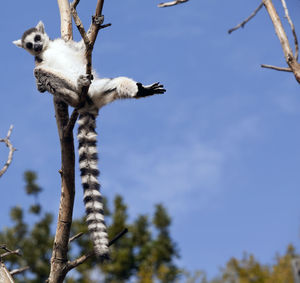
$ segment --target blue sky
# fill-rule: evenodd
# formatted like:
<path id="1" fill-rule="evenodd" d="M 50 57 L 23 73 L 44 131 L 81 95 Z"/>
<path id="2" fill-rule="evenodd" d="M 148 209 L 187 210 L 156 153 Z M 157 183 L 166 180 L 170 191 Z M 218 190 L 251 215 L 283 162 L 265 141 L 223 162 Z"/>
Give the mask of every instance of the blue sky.
<path id="1" fill-rule="evenodd" d="M 248 16 L 258 5 L 260 1 L 216 0 L 203 1 L 193 0 L 185 4 L 163 9 L 156 8 L 157 0 L 134 0 L 104 2 L 105 22 L 111 22 L 113 26 L 100 32 L 94 52 L 93 65 L 102 77 L 128 76 L 146 84 L 161 81 L 167 89 L 166 95 L 137 100 L 120 101 L 101 109 L 98 122 L 101 180 L 103 193 L 112 199 L 116 192 L 124 196 L 132 218 L 141 213 L 152 213 L 154 204 L 161 202 L 166 206 L 173 219 L 172 234 L 180 249 L 181 258 L 178 264 L 190 270 L 203 269 L 213 277 L 231 256 L 241 257 L 244 251 L 253 253 L 264 263 L 273 263 L 276 251 L 282 253 L 290 242 L 299 248 L 300 144 L 299 124 L 300 114 L 299 86 L 291 74 L 261 69 L 260 64 L 285 65 L 282 51 L 267 13 L 263 10 L 243 29 L 228 36 L 227 31 Z M 44 190 L 40 200 L 50 211 L 57 212 L 60 190 L 60 179 L 58 173 L 60 166 L 59 147 L 51 95 L 37 93 L 33 73 L 34 59 L 22 50 L 13 46 L 11 42 L 19 38 L 25 29 L 36 25 L 42 19 L 51 38 L 59 37 L 59 15 L 56 1 L 29 1 L 3 1 L 0 20 L 1 42 L 1 73 L 0 136 L 5 137 L 10 124 L 15 126 L 11 139 L 17 149 L 12 166 L 0 180 L 1 200 L 1 228 L 10 224 L 8 209 L 16 204 L 22 205 L 28 201 L 24 196 L 22 174 L 26 169 L 38 171 L 39 181 Z M 97 1 L 82 1 L 79 7 L 80 15 L 87 27 Z M 76 190 L 75 217 L 83 214 L 82 194 L 79 179 L 77 175 Z M 292 0 L 287 3 L 296 26 L 300 30 L 299 10 L 300 1 Z M 0 159 L 5 160 L 7 152 L 3 145 L 0 149 Z"/>

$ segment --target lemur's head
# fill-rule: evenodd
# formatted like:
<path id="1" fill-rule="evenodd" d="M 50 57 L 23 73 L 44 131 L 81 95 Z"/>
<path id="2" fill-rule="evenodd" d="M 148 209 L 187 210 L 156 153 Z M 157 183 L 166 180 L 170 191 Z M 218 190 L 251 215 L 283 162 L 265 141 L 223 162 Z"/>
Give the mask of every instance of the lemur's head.
<path id="1" fill-rule="evenodd" d="M 47 47 L 49 42 L 49 38 L 45 31 L 44 25 L 42 21 L 40 21 L 36 26 L 36 27 L 28 29 L 29 30 L 25 31 L 21 39 L 12 42 L 17 46 L 23 48 L 28 51 L 28 52 L 34 56 L 37 56 L 44 51 Z"/>

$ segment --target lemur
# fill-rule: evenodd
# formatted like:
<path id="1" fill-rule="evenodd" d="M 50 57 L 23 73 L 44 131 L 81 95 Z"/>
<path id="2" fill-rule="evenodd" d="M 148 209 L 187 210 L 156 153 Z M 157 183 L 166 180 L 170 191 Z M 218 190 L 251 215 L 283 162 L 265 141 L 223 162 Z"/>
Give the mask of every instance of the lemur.
<path id="1" fill-rule="evenodd" d="M 107 231 L 104 219 L 102 197 L 100 191 L 100 185 L 97 178 L 99 174 L 98 165 L 98 158 L 96 144 L 97 140 L 96 125 L 96 119 L 99 109 L 105 105 L 115 100 L 123 98 L 137 98 L 149 96 L 156 94 L 162 94 L 166 91 L 161 84 L 157 83 L 147 86 L 142 85 L 127 77 L 119 77 L 111 79 L 104 78 L 102 79 L 98 78 L 94 70 L 92 74 L 94 78 L 92 81 L 85 73 L 86 63 L 85 50 L 85 46 L 83 42 L 68 41 L 66 42 L 62 39 L 50 40 L 45 31 L 44 25 L 41 21 L 34 27 L 29 29 L 24 32 L 22 38 L 13 42 L 17 46 L 23 48 L 35 57 L 35 64 L 34 73 L 38 91 L 43 92 L 47 91 L 67 103 L 68 105 L 76 107 L 78 104 L 82 88 L 89 85 L 89 89 L 85 104 L 78 110 L 80 115 L 78 121 L 78 136 L 79 164 L 81 175 L 81 179 L 84 192 L 84 199 L 88 229 L 94 245 L 94 250 L 96 255 L 101 258 L 107 258 L 109 254 L 108 247 L 108 238 Z"/>

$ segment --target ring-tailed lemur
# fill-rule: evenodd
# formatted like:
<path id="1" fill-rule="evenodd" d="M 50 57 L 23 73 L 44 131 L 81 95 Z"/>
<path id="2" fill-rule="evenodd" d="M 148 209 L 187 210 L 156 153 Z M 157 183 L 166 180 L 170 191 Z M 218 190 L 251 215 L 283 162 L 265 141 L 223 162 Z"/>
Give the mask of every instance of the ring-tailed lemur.
<path id="1" fill-rule="evenodd" d="M 95 130 L 96 126 L 95 120 L 99 109 L 103 106 L 117 99 L 126 98 L 137 98 L 164 93 L 165 89 L 158 82 L 148 86 L 143 85 L 125 77 L 119 77 L 111 79 L 99 79 L 93 70 L 93 81 L 91 82 L 88 76 L 84 75 L 87 62 L 85 56 L 85 46 L 83 42 L 65 41 L 61 39 L 50 40 L 45 31 L 43 22 L 39 22 L 36 27 L 29 29 L 23 33 L 22 38 L 13 42 L 16 45 L 23 48 L 35 57 L 35 65 L 34 74 L 36 78 L 37 88 L 40 92 L 48 91 L 68 104 L 75 107 L 79 104 L 82 87 L 90 85 L 85 105 L 78 110 L 80 114 L 78 125 L 79 159 L 82 183 L 84 191 L 84 199 L 88 228 L 93 242 L 96 255 L 102 258 L 108 256 L 108 238 L 103 213 L 103 205 L 101 200 L 100 187 L 97 177 L 99 175 L 96 142 L 97 135 Z"/>

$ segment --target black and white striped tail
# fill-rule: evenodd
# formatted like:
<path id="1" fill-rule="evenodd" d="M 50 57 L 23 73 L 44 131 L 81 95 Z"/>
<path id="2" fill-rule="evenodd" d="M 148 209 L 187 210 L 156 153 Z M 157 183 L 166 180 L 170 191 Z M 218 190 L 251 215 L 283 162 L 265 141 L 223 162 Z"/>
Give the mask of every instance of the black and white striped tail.
<path id="1" fill-rule="evenodd" d="M 97 142 L 96 123 L 95 119 L 98 114 L 84 113 L 80 115 L 78 122 L 79 125 L 78 130 L 78 136 L 77 136 L 79 144 L 78 151 L 79 149 L 79 165 L 80 167 L 82 184 L 84 192 L 84 200 L 86 212 L 86 219 L 89 232 L 93 241 L 95 254 L 101 259 L 108 258 L 108 238 L 106 225 L 104 219 L 102 197 L 100 191 L 100 185 L 97 178 L 99 174 L 98 165 L 98 157 L 96 145 Z"/>

